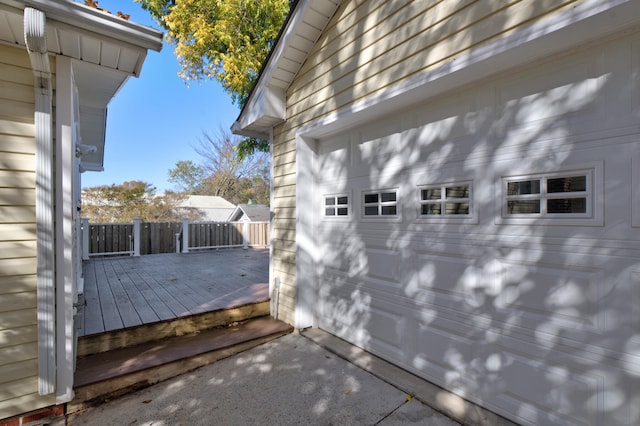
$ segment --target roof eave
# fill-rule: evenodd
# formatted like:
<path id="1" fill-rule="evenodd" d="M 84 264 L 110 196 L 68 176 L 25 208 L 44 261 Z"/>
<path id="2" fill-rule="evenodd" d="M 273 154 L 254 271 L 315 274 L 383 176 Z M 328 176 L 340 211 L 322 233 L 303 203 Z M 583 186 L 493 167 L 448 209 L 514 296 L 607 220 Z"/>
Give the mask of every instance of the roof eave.
<path id="1" fill-rule="evenodd" d="M 149 27 L 129 21 L 112 14 L 71 1 L 58 2 L 47 0 L 5 0 L 4 3 L 11 4 L 17 7 L 26 6 L 34 8 L 44 12 L 49 20 L 53 20 L 97 34 L 138 46 L 142 48 L 157 51 L 161 51 L 163 34 L 159 31 Z"/>
<path id="2" fill-rule="evenodd" d="M 286 120 L 286 91 L 293 80 L 340 3 L 340 0 L 301 0 L 296 2 L 275 45 L 262 69 L 254 87 L 247 101 L 235 123 L 231 127 L 232 132 L 240 135 L 268 139 L 272 128 Z M 295 51 L 296 60 L 292 60 L 292 51 Z"/>
<path id="3" fill-rule="evenodd" d="M 79 40 L 92 40 L 99 39 L 112 45 L 126 47 L 135 53 L 121 57 L 128 59 L 127 68 L 106 66 L 94 57 L 91 61 L 81 54 L 70 54 L 64 49 L 53 50 L 49 45 L 49 54 L 69 56 L 74 59 L 74 76 L 79 89 L 80 120 L 83 124 L 80 129 L 83 144 L 96 147 L 96 152 L 82 157 L 81 167 L 83 171 L 103 171 L 107 108 L 111 100 L 124 85 L 130 76 L 139 76 L 148 50 L 161 51 L 163 34 L 158 30 L 132 22 L 103 11 L 70 1 L 30 0 L 0 0 L 0 13 L 21 16 L 25 8 L 29 7 L 43 12 L 46 17 L 46 25 L 69 34 L 76 34 Z M 14 41 L 10 38 L 4 42 L 25 46 L 25 41 L 17 37 Z M 57 40 L 54 36 L 53 43 L 55 48 Z M 93 46 L 89 41 L 85 46 Z"/>

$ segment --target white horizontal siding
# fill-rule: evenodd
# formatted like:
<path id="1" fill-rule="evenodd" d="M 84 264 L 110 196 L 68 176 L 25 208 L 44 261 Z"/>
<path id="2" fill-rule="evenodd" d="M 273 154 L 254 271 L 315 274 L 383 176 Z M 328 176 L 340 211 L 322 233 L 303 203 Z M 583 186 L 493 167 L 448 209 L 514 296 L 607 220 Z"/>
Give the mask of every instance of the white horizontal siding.
<path id="1" fill-rule="evenodd" d="M 38 395 L 37 380 L 37 324 L 36 275 L 37 269 L 36 250 L 35 185 L 34 97 L 33 76 L 26 50 L 0 45 L 0 419 L 56 403 L 53 397 L 42 397 Z"/>

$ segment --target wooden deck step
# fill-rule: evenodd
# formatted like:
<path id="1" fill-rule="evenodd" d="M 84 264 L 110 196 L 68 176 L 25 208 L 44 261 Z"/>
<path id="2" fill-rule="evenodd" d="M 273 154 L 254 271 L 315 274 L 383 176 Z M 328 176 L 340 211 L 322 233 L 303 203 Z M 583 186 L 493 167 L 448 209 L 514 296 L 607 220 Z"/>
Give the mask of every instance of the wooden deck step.
<path id="1" fill-rule="evenodd" d="M 261 317 L 230 325 L 186 335 L 172 337 L 161 340 L 91 355 L 78 359 L 74 382 L 75 399 L 67 405 L 67 412 L 72 413 L 108 399 L 151 385 L 246 350 L 294 331 L 291 326 L 283 322 L 267 317 Z"/>
<path id="2" fill-rule="evenodd" d="M 269 299 L 230 308 L 220 309 L 209 312 L 151 323 L 123 329 L 82 336 L 78 338 L 77 356 L 81 357 L 128 347 L 166 338 L 195 333 L 222 325 L 245 320 L 270 315 Z"/>

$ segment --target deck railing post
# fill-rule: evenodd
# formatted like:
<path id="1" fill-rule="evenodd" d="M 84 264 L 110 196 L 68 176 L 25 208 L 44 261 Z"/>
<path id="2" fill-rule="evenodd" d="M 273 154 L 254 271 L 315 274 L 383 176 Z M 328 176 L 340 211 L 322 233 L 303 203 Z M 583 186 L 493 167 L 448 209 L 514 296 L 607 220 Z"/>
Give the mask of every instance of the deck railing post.
<path id="1" fill-rule="evenodd" d="M 187 218 L 183 218 L 182 241 L 182 253 L 188 253 L 189 251 L 189 219 Z"/>
<path id="2" fill-rule="evenodd" d="M 133 228 L 134 239 L 133 243 L 134 247 L 134 251 L 133 256 L 138 257 L 140 256 L 140 234 L 141 236 L 140 227 L 140 218 L 137 217 L 133 219 Z"/>
<path id="3" fill-rule="evenodd" d="M 89 240 L 90 231 L 89 224 L 89 218 L 82 218 L 82 260 L 89 260 L 89 247 L 90 249 Z"/>
<path id="4" fill-rule="evenodd" d="M 249 241 L 249 226 L 250 226 L 248 221 L 244 221 L 243 224 L 242 230 L 243 242 L 243 249 L 248 249 Z"/>

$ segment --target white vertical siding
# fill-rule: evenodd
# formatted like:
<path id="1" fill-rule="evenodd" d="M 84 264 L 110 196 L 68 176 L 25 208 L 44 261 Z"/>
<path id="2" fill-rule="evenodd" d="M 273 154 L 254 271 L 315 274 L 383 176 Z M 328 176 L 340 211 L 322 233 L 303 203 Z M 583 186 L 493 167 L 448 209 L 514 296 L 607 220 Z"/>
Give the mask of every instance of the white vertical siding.
<path id="1" fill-rule="evenodd" d="M 281 319 L 292 323 L 295 303 L 296 221 L 295 194 L 296 190 L 295 133 L 300 127 L 369 96 L 375 95 L 420 73 L 452 63 L 462 54 L 518 31 L 536 22 L 572 7 L 575 0 L 532 0 L 526 1 L 482 0 L 405 1 L 351 0 L 342 3 L 287 92 L 287 121 L 274 129 L 273 151 L 274 185 L 273 207 L 274 215 L 273 267 L 274 275 L 280 278 L 281 288 L 279 314 Z"/>
<path id="2" fill-rule="evenodd" d="M 37 373 L 37 357 L 36 246 L 35 179 L 34 100 L 33 76 L 26 50 L 0 45 L 0 359 L 0 419 L 55 403 L 53 396 L 43 397 L 38 395 Z"/>

